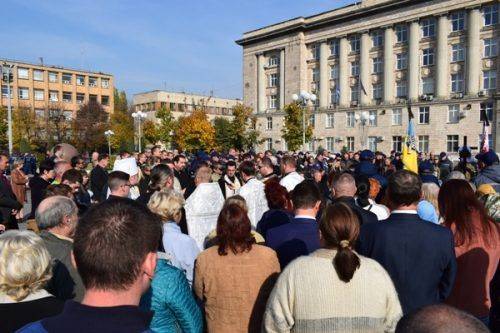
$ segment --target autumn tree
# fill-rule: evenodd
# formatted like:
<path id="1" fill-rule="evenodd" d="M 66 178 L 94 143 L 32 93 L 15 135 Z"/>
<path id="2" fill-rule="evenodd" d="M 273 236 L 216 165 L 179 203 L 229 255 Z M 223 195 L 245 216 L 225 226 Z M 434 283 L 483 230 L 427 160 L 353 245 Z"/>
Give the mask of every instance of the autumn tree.
<path id="1" fill-rule="evenodd" d="M 134 133 L 134 124 L 133 119 L 131 116 L 132 110 L 128 103 L 126 93 L 123 91 L 119 92 L 116 88 L 114 91 L 114 111 L 110 117 L 110 128 L 115 134 L 111 136 L 110 140 L 112 147 L 116 150 L 133 150 L 134 146 L 134 136 L 131 134 Z"/>
<path id="2" fill-rule="evenodd" d="M 91 100 L 86 104 L 82 105 L 77 112 L 73 122 L 72 131 L 74 144 L 80 152 L 87 151 L 100 150 L 106 145 L 107 140 L 104 134 L 108 126 L 108 115 L 99 103 Z"/>
<path id="3" fill-rule="evenodd" d="M 14 148 L 22 152 L 27 152 L 31 151 L 36 148 L 37 139 L 36 124 L 36 118 L 34 110 L 29 107 L 18 106 L 20 107 L 15 108 L 12 117 L 12 128 L 13 144 Z"/>
<path id="4" fill-rule="evenodd" d="M 7 134 L 8 130 L 7 113 L 7 109 L 4 107 L 0 107 L 0 148 L 4 149 L 7 148 L 8 144 L 8 139 Z"/>
<path id="5" fill-rule="evenodd" d="M 150 120 L 146 120 L 141 124 L 142 130 L 142 136 L 146 141 L 148 143 L 154 145 L 156 145 L 158 141 L 160 141 L 161 136 L 159 132 L 159 127 L 154 121 Z M 142 142 L 143 145 L 146 142 Z"/>
<path id="6" fill-rule="evenodd" d="M 304 119 L 309 119 L 309 113 L 307 109 L 302 107 L 297 103 L 291 103 L 293 104 L 286 105 L 284 109 L 285 114 L 284 121 L 284 125 L 282 131 L 282 136 L 288 145 L 288 149 L 292 151 L 297 150 L 301 148 L 303 143 L 304 124 L 303 123 Z M 305 127 L 305 139 L 307 143 L 312 139 L 313 130 L 312 126 L 306 122 Z"/>
<path id="7" fill-rule="evenodd" d="M 231 134 L 233 142 L 232 144 L 234 148 L 241 150 L 251 148 L 258 142 L 259 133 L 255 130 L 256 118 L 252 111 L 250 107 L 245 106 L 242 104 L 237 104 L 233 109 L 233 118 L 231 124 Z"/>
<path id="8" fill-rule="evenodd" d="M 206 112 L 202 109 L 196 109 L 193 113 L 188 116 L 179 118 L 174 134 L 174 141 L 180 150 L 194 151 L 199 149 L 208 150 L 213 148 L 216 146 L 215 141 L 215 132 L 214 128 L 208 119 Z"/>
<path id="9" fill-rule="evenodd" d="M 40 132 L 45 139 L 45 146 L 51 147 L 57 144 L 70 140 L 71 136 L 72 124 L 71 122 L 73 114 L 64 110 L 64 105 L 59 102 L 53 102 L 48 105 L 44 111 L 44 118 L 37 120 L 37 126 L 40 128 Z"/>
<path id="10" fill-rule="evenodd" d="M 166 145 L 172 141 L 172 132 L 174 131 L 176 122 L 172 114 L 171 110 L 164 106 L 156 112 L 156 118 L 158 122 L 156 125 L 157 133 L 159 137 L 159 141 Z"/>
<path id="11" fill-rule="evenodd" d="M 220 117 L 214 118 L 215 140 L 218 149 L 226 151 L 230 149 L 230 148 L 234 146 L 234 142 L 233 140 L 231 127 L 232 125 L 231 121 L 226 118 Z"/>

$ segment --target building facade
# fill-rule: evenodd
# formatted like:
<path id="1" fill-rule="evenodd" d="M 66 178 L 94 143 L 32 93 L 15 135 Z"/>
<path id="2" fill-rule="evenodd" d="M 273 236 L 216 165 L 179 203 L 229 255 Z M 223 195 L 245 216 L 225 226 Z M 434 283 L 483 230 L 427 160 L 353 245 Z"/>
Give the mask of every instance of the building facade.
<path id="1" fill-rule="evenodd" d="M 177 119 L 182 116 L 186 116 L 190 114 L 197 108 L 205 108 L 209 121 L 217 117 L 231 117 L 233 108 L 242 101 L 235 99 L 229 99 L 207 96 L 158 90 L 141 93 L 133 95 L 133 106 L 135 111 L 141 111 L 147 113 L 148 119 L 156 120 L 156 113 L 160 108 L 164 107 L 170 110 L 174 118 Z"/>
<path id="2" fill-rule="evenodd" d="M 99 72 L 82 71 L 63 67 L 42 65 L 0 59 L 0 65 L 7 66 L 12 66 L 12 80 L 10 84 L 11 102 L 13 108 L 26 107 L 35 111 L 37 117 L 50 116 L 52 111 L 62 112 L 66 118 L 70 119 L 81 106 L 90 100 L 98 101 L 108 113 L 112 113 L 114 105 L 114 79 L 112 75 Z M 8 104 L 8 91 L 7 82 L 1 81 L 1 106 L 5 108 Z"/>
<path id="3" fill-rule="evenodd" d="M 468 146 L 478 146 L 482 127 L 480 117 L 481 109 L 486 112 L 493 127 L 489 145 L 500 149 L 499 116 L 499 57 L 500 29 L 498 11 L 498 2 L 489 0 L 364 0 L 358 3 L 309 17 L 300 17 L 245 33 L 237 43 L 243 47 L 243 81 L 244 103 L 253 108 L 258 118 L 258 129 L 264 142 L 260 149 L 287 150 L 286 143 L 281 137 L 285 105 L 293 102 L 292 95 L 304 91 L 316 94 L 317 100 L 309 106 L 312 112 L 309 122 L 314 126 L 314 136 L 307 146 L 310 151 L 321 146 L 332 151 L 365 149 L 388 151 L 393 150 L 400 151 L 407 128 L 409 106 L 415 118 L 417 142 L 419 151 L 438 153 L 443 150 L 455 154 L 466 136 Z"/>

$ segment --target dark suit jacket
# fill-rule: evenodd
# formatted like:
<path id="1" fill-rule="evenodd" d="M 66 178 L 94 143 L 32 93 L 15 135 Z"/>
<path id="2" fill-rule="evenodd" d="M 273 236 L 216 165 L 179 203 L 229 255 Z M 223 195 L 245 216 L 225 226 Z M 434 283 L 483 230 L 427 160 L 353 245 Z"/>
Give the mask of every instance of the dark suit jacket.
<path id="1" fill-rule="evenodd" d="M 50 185 L 50 183 L 42 178 L 38 175 L 32 178 L 31 178 L 29 182 L 29 186 L 31 191 L 31 197 L 32 209 L 30 217 L 35 219 L 35 213 L 37 208 L 44 197 L 46 188 Z"/>
<path id="2" fill-rule="evenodd" d="M 372 212 L 368 211 L 357 205 L 355 200 L 351 197 L 341 197 L 336 199 L 335 200 L 334 198 L 333 203 L 338 202 L 342 202 L 347 204 L 354 212 L 358 217 L 359 221 L 361 225 L 368 223 L 377 223 L 378 221 L 377 215 L 376 215 Z"/>
<path id="3" fill-rule="evenodd" d="M 316 220 L 304 218 L 293 218 L 291 222 L 275 228 L 269 229 L 267 232 L 266 245 L 270 247 L 276 251 L 280 264 L 282 271 L 288 263 L 300 256 L 312 253 L 320 247 L 318 227 Z"/>
<path id="4" fill-rule="evenodd" d="M 8 183 L 8 181 L 4 182 L 4 181 L 0 179 L 0 211 L 1 217 L 0 223 L 5 225 L 9 229 L 17 229 L 17 222 L 14 216 L 11 214 L 13 209 L 20 210 L 24 206 L 18 202 L 13 192 L 11 187 Z"/>
<path id="5" fill-rule="evenodd" d="M 108 179 L 108 175 L 107 171 L 100 166 L 96 165 L 91 172 L 90 177 L 90 182 L 91 190 L 93 194 L 92 199 L 99 202 L 106 200 L 106 195 Z"/>
<path id="6" fill-rule="evenodd" d="M 428 305 L 442 302 L 451 293 L 456 273 L 456 261 L 454 247 L 453 234 L 449 229 L 423 220 L 416 214 L 393 213 L 387 220 L 376 223 L 370 223 L 362 225 L 357 245 L 358 252 L 377 261 L 387 270 L 393 281 L 397 290 L 404 314 Z"/>

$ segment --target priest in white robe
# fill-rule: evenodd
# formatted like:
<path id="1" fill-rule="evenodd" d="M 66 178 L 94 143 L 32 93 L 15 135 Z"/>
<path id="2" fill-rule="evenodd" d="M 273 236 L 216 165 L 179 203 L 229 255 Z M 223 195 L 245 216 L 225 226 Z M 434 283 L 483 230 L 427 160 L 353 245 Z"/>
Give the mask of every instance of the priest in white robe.
<path id="1" fill-rule="evenodd" d="M 264 213 L 269 210 L 267 201 L 264 190 L 265 184 L 255 178 L 256 170 L 253 162 L 249 161 L 246 161 L 241 163 L 239 169 L 241 177 L 245 184 L 240 188 L 239 193 L 246 201 L 248 209 L 248 215 L 253 229 L 255 229 L 258 222 Z"/>

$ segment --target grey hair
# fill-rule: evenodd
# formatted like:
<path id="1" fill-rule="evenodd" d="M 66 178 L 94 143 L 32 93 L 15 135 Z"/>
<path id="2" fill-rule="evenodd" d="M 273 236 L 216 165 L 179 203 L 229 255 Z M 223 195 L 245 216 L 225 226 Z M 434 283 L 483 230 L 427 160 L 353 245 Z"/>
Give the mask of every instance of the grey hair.
<path id="1" fill-rule="evenodd" d="M 12 167 L 12 169 L 16 169 L 19 165 L 24 164 L 24 159 L 20 158 L 16 158 L 13 162 Z"/>
<path id="2" fill-rule="evenodd" d="M 77 214 L 78 209 L 75 203 L 69 198 L 62 196 L 54 196 L 45 199 L 41 202 L 35 213 L 35 219 L 40 230 L 49 229 L 57 226 L 62 223 L 65 216 L 71 216 Z"/>
<path id="3" fill-rule="evenodd" d="M 460 171 L 457 170 L 453 171 L 448 175 L 448 176 L 447 180 L 454 179 L 461 179 L 465 180 L 466 178 L 464 174 Z"/>

